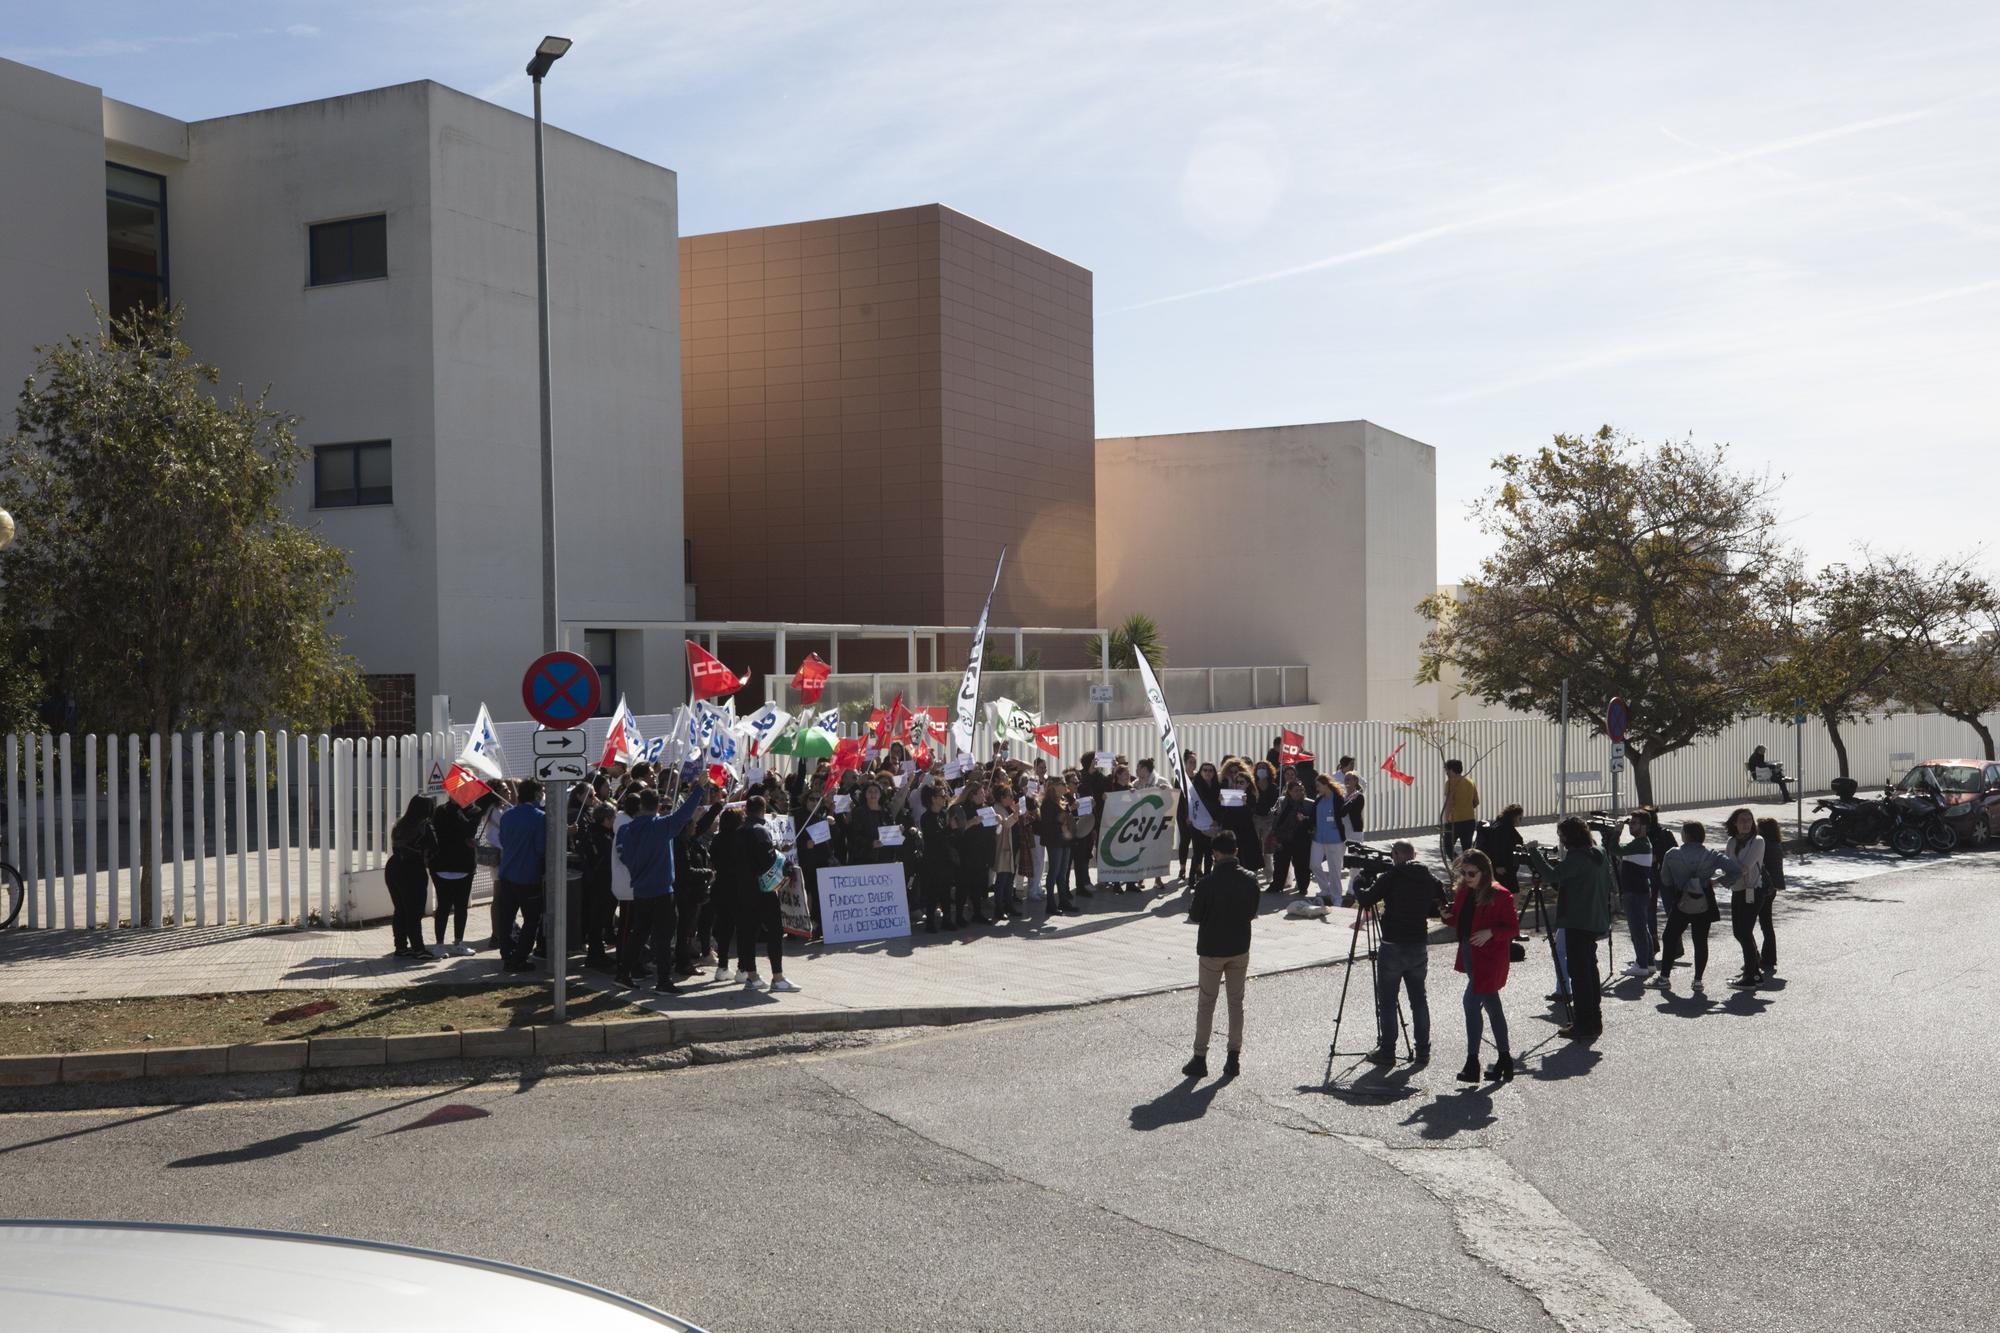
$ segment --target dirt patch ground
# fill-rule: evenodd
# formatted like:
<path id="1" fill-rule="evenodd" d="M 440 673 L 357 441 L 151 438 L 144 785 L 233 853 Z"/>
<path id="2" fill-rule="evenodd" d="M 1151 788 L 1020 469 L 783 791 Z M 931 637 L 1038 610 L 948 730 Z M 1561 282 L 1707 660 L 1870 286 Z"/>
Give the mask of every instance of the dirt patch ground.
<path id="1" fill-rule="evenodd" d="M 547 984 L 490 986 L 422 985 L 381 989 L 279 990 L 227 994 L 0 1005 L 0 1054 L 29 1054 L 253 1042 L 327 1035 L 380 1035 L 517 1026 L 553 1022 Z M 572 987 L 568 1003 L 568 1021 L 593 1021 L 636 1016 L 622 998 Z"/>

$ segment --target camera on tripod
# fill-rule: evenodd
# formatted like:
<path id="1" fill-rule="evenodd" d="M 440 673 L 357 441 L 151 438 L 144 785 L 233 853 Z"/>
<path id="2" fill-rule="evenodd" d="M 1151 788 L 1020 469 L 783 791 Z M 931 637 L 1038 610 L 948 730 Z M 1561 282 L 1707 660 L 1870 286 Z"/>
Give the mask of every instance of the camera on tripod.
<path id="1" fill-rule="evenodd" d="M 1380 875 L 1395 863 L 1387 852 L 1364 844 L 1354 843 L 1348 846 L 1346 854 L 1348 867 L 1352 875 L 1352 887 L 1357 890 L 1369 887 Z"/>

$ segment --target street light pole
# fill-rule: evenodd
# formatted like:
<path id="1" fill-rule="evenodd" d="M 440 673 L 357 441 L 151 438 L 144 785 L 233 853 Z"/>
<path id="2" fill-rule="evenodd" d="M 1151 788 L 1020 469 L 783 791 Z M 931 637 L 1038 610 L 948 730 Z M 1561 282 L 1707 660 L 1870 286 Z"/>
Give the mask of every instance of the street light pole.
<path id="1" fill-rule="evenodd" d="M 551 403 L 551 361 L 544 146 L 541 88 L 544 75 L 572 44 L 568 38 L 546 36 L 525 69 L 533 82 L 535 197 L 538 299 L 541 502 L 543 558 L 543 633 L 545 653 L 559 650 L 558 597 Z M 552 978 L 552 1012 L 557 1021 L 566 1019 L 567 929 L 567 849 L 565 831 L 568 783 L 552 781 L 544 793 L 546 846 L 544 868 L 548 929 L 547 950 Z"/>

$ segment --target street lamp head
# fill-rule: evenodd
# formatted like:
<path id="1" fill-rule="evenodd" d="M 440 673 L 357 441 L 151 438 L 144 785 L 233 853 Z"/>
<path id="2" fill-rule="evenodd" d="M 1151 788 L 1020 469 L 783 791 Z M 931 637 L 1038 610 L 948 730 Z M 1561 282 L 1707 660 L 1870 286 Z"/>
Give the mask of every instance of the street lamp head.
<path id="1" fill-rule="evenodd" d="M 569 50 L 572 44 L 571 39 L 557 36 L 546 36 L 538 46 L 534 56 L 526 67 L 526 71 L 534 80 L 540 80 L 554 63 Z"/>

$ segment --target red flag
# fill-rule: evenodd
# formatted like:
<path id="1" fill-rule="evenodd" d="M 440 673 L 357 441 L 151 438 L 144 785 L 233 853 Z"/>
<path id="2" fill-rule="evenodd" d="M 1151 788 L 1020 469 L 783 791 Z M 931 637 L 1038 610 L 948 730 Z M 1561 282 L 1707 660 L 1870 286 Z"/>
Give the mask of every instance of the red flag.
<path id="1" fill-rule="evenodd" d="M 911 757 L 916 766 L 919 773 L 928 771 L 932 758 L 932 754 L 927 740 L 918 743 Z"/>
<path id="2" fill-rule="evenodd" d="M 863 751 L 864 743 L 861 738 L 843 738 L 838 743 L 830 764 L 825 790 L 832 791 L 842 774 L 848 771 L 860 769 L 863 763 Z"/>
<path id="3" fill-rule="evenodd" d="M 791 682 L 792 688 L 800 692 L 803 703 L 810 704 L 817 702 L 831 672 L 831 667 L 814 653 L 809 653 Z"/>
<path id="4" fill-rule="evenodd" d="M 1034 741 L 1037 747 L 1052 757 L 1060 758 L 1059 738 L 1060 730 L 1058 724 L 1046 724 L 1033 728 Z"/>
<path id="5" fill-rule="evenodd" d="M 491 789 L 466 767 L 455 764 L 446 772 L 443 782 L 444 790 L 453 802 L 461 807 L 469 807 L 485 795 L 490 793 Z"/>
<path id="6" fill-rule="evenodd" d="M 1282 729 L 1279 747 L 1279 756 L 1281 764 L 1294 765 L 1313 762 L 1315 755 L 1303 749 L 1303 735 L 1288 729 Z"/>
<path id="7" fill-rule="evenodd" d="M 747 673 L 739 678 L 717 658 L 691 639 L 686 642 L 690 673 L 693 685 L 693 700 L 698 701 L 728 695 L 742 688 L 750 678 Z"/>
<path id="8" fill-rule="evenodd" d="M 727 788 L 730 784 L 731 773 L 726 765 L 718 763 L 708 765 L 707 774 L 709 781 L 719 788 Z"/>
<path id="9" fill-rule="evenodd" d="M 1381 764 L 1381 770 L 1388 773 L 1390 777 L 1407 785 L 1413 784 L 1415 780 L 1413 775 L 1402 772 L 1395 767 L 1395 760 L 1408 742 L 1399 744 L 1396 748 Z"/>
<path id="10" fill-rule="evenodd" d="M 885 751 L 892 736 L 902 732 L 906 735 L 912 715 L 904 705 L 900 691 L 895 697 L 890 709 L 885 713 L 877 708 L 871 715 L 870 724 L 873 731 L 873 748 L 879 751 Z"/>

